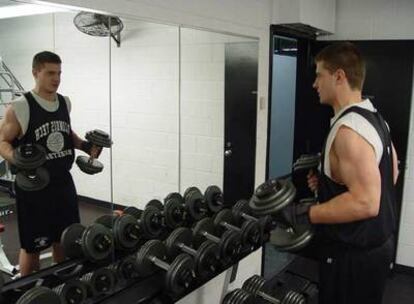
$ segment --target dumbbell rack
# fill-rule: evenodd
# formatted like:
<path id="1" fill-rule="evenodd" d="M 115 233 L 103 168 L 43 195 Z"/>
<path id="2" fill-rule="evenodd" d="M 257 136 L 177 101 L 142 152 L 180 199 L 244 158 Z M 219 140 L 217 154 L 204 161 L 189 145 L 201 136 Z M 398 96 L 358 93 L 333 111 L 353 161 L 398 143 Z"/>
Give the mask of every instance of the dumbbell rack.
<path id="1" fill-rule="evenodd" d="M 156 297 L 163 297 L 163 303 L 174 303 L 178 301 L 207 282 L 234 265 L 225 265 L 227 266 L 218 272 L 195 282 L 190 289 L 179 295 L 169 294 L 164 291 L 162 284 L 164 274 L 161 270 L 148 277 L 137 279 L 125 285 L 116 287 L 111 294 L 99 296 L 92 299 L 88 299 L 86 303 L 90 304 L 95 303 L 111 304 L 120 303 L 144 303 Z M 51 267 L 45 269 L 26 277 L 14 280 L 7 283 L 1 288 L 0 303 L 5 304 L 9 304 L 16 303 L 17 299 L 21 296 L 22 292 L 31 288 L 39 284 L 53 288 L 63 283 L 71 278 L 79 277 L 86 273 L 93 271 L 97 269 L 97 264 L 89 262 L 85 259 L 76 259 L 74 260 L 69 260 Z M 233 262 L 235 264 L 253 252 L 246 252 L 238 259 Z M 112 263 L 112 260 L 104 262 L 100 262 L 99 266 L 104 267 Z"/>

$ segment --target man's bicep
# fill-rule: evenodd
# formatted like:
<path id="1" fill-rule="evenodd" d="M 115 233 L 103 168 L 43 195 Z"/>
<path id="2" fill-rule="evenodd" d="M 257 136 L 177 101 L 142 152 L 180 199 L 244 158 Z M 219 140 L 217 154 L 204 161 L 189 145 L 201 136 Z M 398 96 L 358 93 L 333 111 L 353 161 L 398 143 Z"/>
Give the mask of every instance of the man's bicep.
<path id="1" fill-rule="evenodd" d="M 20 133 L 20 125 L 17 119 L 13 109 L 10 105 L 6 110 L 3 118 L 0 124 L 0 141 L 5 141 L 11 143 L 14 139 L 18 137 Z"/>

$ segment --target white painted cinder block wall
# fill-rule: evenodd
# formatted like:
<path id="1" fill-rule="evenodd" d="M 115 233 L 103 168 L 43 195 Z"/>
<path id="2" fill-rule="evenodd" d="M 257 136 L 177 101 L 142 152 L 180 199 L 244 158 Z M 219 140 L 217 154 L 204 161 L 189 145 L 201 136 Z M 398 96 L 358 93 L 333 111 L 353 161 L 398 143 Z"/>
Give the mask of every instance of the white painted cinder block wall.
<path id="1" fill-rule="evenodd" d="M 60 4 L 86 8 L 108 12 L 119 16 L 139 18 L 146 20 L 170 24 L 178 25 L 255 37 L 260 39 L 259 46 L 258 104 L 259 100 L 263 100 L 264 107 L 258 107 L 257 124 L 256 172 L 255 176 L 256 184 L 261 183 L 265 177 L 266 161 L 267 115 L 268 75 L 268 65 L 269 29 L 273 7 L 273 0 L 211 0 L 207 1 L 201 0 L 186 1 L 180 0 L 122 0 L 118 1 L 102 0 L 54 0 L 50 1 L 42 1 L 43 3 Z"/>
<path id="2" fill-rule="evenodd" d="M 334 35 L 322 38 L 328 40 L 363 40 L 414 39 L 414 1 L 410 0 L 337 0 L 336 7 L 336 30 Z M 405 175 L 405 179 L 402 208 L 401 212 L 400 231 L 397 250 L 397 263 L 406 266 L 414 267 L 414 160 L 414 128 L 413 124 L 414 116 L 414 107 L 411 107 L 411 112 L 407 159 L 406 161 L 407 165 Z"/>

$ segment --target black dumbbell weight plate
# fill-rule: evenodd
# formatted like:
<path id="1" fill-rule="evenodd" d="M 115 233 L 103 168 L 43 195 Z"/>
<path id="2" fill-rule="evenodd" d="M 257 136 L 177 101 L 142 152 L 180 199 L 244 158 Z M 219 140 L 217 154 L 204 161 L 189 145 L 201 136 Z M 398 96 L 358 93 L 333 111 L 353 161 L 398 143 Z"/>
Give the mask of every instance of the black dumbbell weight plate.
<path id="1" fill-rule="evenodd" d="M 173 193 L 170 193 L 165 197 L 164 202 L 165 203 L 169 200 L 173 200 L 177 201 L 182 204 L 184 204 L 184 200 L 180 193 L 176 192 L 171 192 Z"/>
<path id="2" fill-rule="evenodd" d="M 152 263 L 151 257 L 156 257 L 161 260 L 165 261 L 167 257 L 166 247 L 161 241 L 157 240 L 149 240 L 141 247 L 137 254 L 137 268 L 141 276 L 148 276 L 152 274 L 157 270 L 157 266 Z"/>
<path id="3" fill-rule="evenodd" d="M 112 252 L 114 240 L 110 230 L 101 224 L 95 223 L 85 229 L 85 231 L 82 236 L 82 240 L 81 244 L 83 252 L 86 258 L 92 261 L 98 261 L 103 260 L 109 257 Z"/>
<path id="4" fill-rule="evenodd" d="M 78 223 L 74 223 L 66 228 L 63 232 L 61 236 L 61 242 L 65 256 L 69 258 L 77 258 L 81 256 L 82 256 L 82 250 L 79 244 L 78 245 L 78 240 L 80 240 L 86 228 L 82 225 Z"/>
<path id="5" fill-rule="evenodd" d="M 158 208 L 151 206 L 147 206 L 142 212 L 140 218 L 141 222 L 140 223 L 140 227 L 142 231 L 144 237 L 148 239 L 157 238 L 161 235 L 162 231 L 162 216 L 161 212 Z"/>
<path id="6" fill-rule="evenodd" d="M 289 204 L 294 200 L 296 194 L 296 190 L 294 186 L 291 181 L 285 180 L 277 180 L 276 183 L 278 186 L 270 187 L 269 189 L 263 188 L 267 190 L 260 190 L 260 185 L 250 200 L 249 205 L 253 213 L 258 216 L 262 216 L 276 213 L 283 208 Z"/>
<path id="7" fill-rule="evenodd" d="M 242 248 L 241 237 L 240 233 L 235 231 L 228 230 L 223 233 L 219 247 L 220 255 L 224 260 L 228 259 L 234 261 L 239 257 Z"/>
<path id="8" fill-rule="evenodd" d="M 188 254 L 182 253 L 177 256 L 171 264 L 166 274 L 165 281 L 166 286 L 165 286 L 167 290 L 176 294 L 180 294 L 191 286 L 191 284 L 194 278 L 194 262 L 192 258 Z"/>
<path id="9" fill-rule="evenodd" d="M 102 268 L 98 269 L 93 272 L 89 283 L 91 287 L 93 295 L 96 296 L 109 293 L 114 289 L 116 282 L 116 278 L 114 273 L 112 270 L 105 268 Z"/>
<path id="10" fill-rule="evenodd" d="M 61 290 L 60 290 L 59 294 L 61 301 L 62 304 L 77 304 L 84 303 L 87 297 L 87 288 L 85 284 L 81 281 L 77 279 L 73 279 L 64 283 Z M 48 304 L 48 302 L 45 302 L 45 304 Z"/>
<path id="11" fill-rule="evenodd" d="M 251 210 L 249 206 L 249 201 L 247 200 L 242 200 L 244 199 L 237 201 L 235 205 L 232 207 L 232 211 L 234 219 L 237 222 L 235 223 L 241 224 L 244 220 L 242 216 L 242 212 L 243 213 L 250 215 L 251 214 Z"/>
<path id="12" fill-rule="evenodd" d="M 76 163 L 82 172 L 86 173 L 87 174 L 94 174 L 102 172 L 104 167 L 102 163 L 95 159 L 94 159 L 90 161 L 90 157 L 86 156 L 78 156 L 76 159 Z"/>
<path id="13" fill-rule="evenodd" d="M 185 197 L 185 203 L 188 213 L 193 220 L 197 221 L 203 218 L 205 213 L 203 209 L 203 196 L 200 191 L 193 190 L 188 193 Z"/>
<path id="14" fill-rule="evenodd" d="M 133 256 L 129 256 L 120 261 L 118 265 L 118 269 L 119 275 L 123 280 L 127 280 L 127 281 L 138 277 L 139 273 L 136 260 Z"/>
<path id="15" fill-rule="evenodd" d="M 187 196 L 191 193 L 193 192 L 197 192 L 202 195 L 201 190 L 196 187 L 190 187 L 186 189 L 183 195 L 184 202 L 185 201 L 187 200 Z"/>
<path id="16" fill-rule="evenodd" d="M 43 165 L 46 161 L 46 153 L 45 149 L 41 146 L 37 144 L 27 144 L 18 146 L 14 151 L 13 154 L 14 165 L 18 167 L 21 170 L 32 170 L 37 168 Z"/>
<path id="17" fill-rule="evenodd" d="M 285 251 L 292 252 L 300 250 L 304 248 L 311 240 L 313 236 L 313 228 L 309 225 L 298 225 L 294 230 L 290 228 L 285 228 L 278 226 L 275 230 L 271 231 L 270 242 L 275 248 L 281 251 Z"/>
<path id="18" fill-rule="evenodd" d="M 160 210 L 161 212 L 164 208 L 164 206 L 161 201 L 160 201 L 156 199 L 153 199 L 149 201 L 146 205 L 146 207 L 151 206 L 152 206 Z"/>
<path id="19" fill-rule="evenodd" d="M 293 169 L 294 171 L 299 170 L 309 170 L 318 166 L 320 161 L 320 155 L 318 154 L 316 155 L 301 155 L 296 161 L 293 165 Z"/>
<path id="20" fill-rule="evenodd" d="M 111 147 L 112 143 L 109 134 L 101 130 L 97 129 L 96 129 L 86 133 L 85 138 L 85 139 L 89 141 L 93 144 L 97 145 L 101 147 L 105 147 L 107 148 Z"/>
<path id="21" fill-rule="evenodd" d="M 242 242 L 243 246 L 247 246 L 251 247 L 252 250 L 258 248 L 262 245 L 263 239 L 263 231 L 258 222 L 250 220 L 243 222 L 241 229 Z"/>
<path id="22" fill-rule="evenodd" d="M 16 304 L 46 304 L 44 303 L 51 304 L 61 304 L 60 298 L 59 297 L 55 292 L 50 289 L 46 287 L 41 286 L 37 286 L 30 289 L 21 296 L 18 300 Z"/>
<path id="23" fill-rule="evenodd" d="M 196 272 L 199 276 L 204 277 L 208 276 L 217 272 L 219 268 L 219 253 L 218 246 L 214 243 L 210 241 L 206 240 L 201 245 L 198 249 L 197 254 L 195 258 L 195 264 Z"/>
<path id="24" fill-rule="evenodd" d="M 258 275 L 253 275 L 253 276 L 249 278 L 243 283 L 242 288 L 244 290 L 256 296 L 257 292 L 261 291 L 265 283 L 265 279 L 262 277 Z"/>
<path id="25" fill-rule="evenodd" d="M 207 217 L 207 218 L 202 219 L 196 223 L 193 229 L 193 243 L 196 248 L 197 248 L 204 242 L 206 238 L 201 234 L 204 231 L 209 233 L 213 235 L 215 235 L 215 229 L 213 220 L 211 218 Z"/>
<path id="26" fill-rule="evenodd" d="M 143 211 L 135 207 L 131 206 L 130 207 L 126 207 L 123 211 L 123 214 L 126 214 L 134 216 L 136 219 L 140 219 L 142 212 Z"/>
<path id="27" fill-rule="evenodd" d="M 192 233 L 190 229 L 184 227 L 180 227 L 171 232 L 171 233 L 167 239 L 166 238 L 165 244 L 167 252 L 167 255 L 171 258 L 175 258 L 181 251 L 178 246 L 179 243 L 182 243 L 187 246 L 191 246 L 192 242 Z"/>
<path id="28" fill-rule="evenodd" d="M 174 229 L 184 224 L 184 208 L 183 204 L 179 201 L 174 199 L 169 199 L 171 200 L 166 200 L 164 207 L 164 216 L 165 222 L 168 227 L 172 229 Z"/>
<path id="29" fill-rule="evenodd" d="M 45 188 L 49 184 L 50 178 L 49 173 L 46 168 L 40 167 L 30 172 L 28 171 L 21 171 L 17 172 L 15 179 L 16 183 L 22 190 L 29 191 L 37 191 Z"/>
<path id="30" fill-rule="evenodd" d="M 113 232 L 115 239 L 116 243 L 123 249 L 131 249 L 136 247 L 141 238 L 140 228 L 137 222 L 136 218 L 131 215 L 123 214 L 123 215 L 116 217 L 114 223 L 113 228 Z"/>
<path id="31" fill-rule="evenodd" d="M 212 212 L 215 213 L 219 212 L 223 207 L 223 203 L 222 198 L 223 200 L 223 195 L 221 190 L 218 186 L 212 185 L 207 188 L 204 195 L 205 200 L 207 204 L 208 209 Z"/>

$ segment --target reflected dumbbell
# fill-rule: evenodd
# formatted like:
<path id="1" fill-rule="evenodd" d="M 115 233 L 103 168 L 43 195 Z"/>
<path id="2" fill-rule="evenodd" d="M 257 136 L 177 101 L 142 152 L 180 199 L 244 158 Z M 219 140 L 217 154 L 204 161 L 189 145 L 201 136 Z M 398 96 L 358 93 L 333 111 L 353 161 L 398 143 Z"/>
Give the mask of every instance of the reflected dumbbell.
<path id="1" fill-rule="evenodd" d="M 41 304 L 45 303 L 50 304 L 62 304 L 61 300 L 58 294 L 49 288 L 42 286 L 35 286 L 27 291 L 20 297 L 16 303 L 17 304 Z"/>
<path id="2" fill-rule="evenodd" d="M 168 256 L 173 258 L 183 252 L 188 254 L 192 256 L 195 262 L 195 270 L 197 275 L 201 277 L 205 277 L 209 276 L 217 271 L 219 267 L 219 257 L 218 246 L 214 243 L 210 241 L 206 240 L 199 246 L 197 250 L 191 247 L 193 237 L 190 229 L 184 227 L 180 227 L 173 231 L 166 240 L 165 242 Z"/>
<path id="3" fill-rule="evenodd" d="M 187 222 L 191 223 L 199 220 L 203 218 L 207 215 L 208 211 L 205 205 L 204 197 L 200 190 L 196 187 L 188 187 L 185 191 L 183 196 L 187 218 L 186 217 Z"/>
<path id="4" fill-rule="evenodd" d="M 87 292 L 87 287 L 85 283 L 77 279 L 72 279 L 62 284 L 57 286 L 53 290 L 60 298 L 62 304 L 79 304 L 84 303 L 88 295 Z M 49 303 L 48 301 L 43 303 Z"/>
<path id="5" fill-rule="evenodd" d="M 131 215 L 126 214 L 118 215 L 109 215 L 104 215 L 95 220 L 95 223 L 101 224 L 111 230 L 114 240 L 115 245 L 115 249 L 120 250 L 132 250 L 136 248 L 141 238 L 140 228 L 135 217 Z"/>
<path id="6" fill-rule="evenodd" d="M 278 299 L 264 292 L 263 288 L 266 281 L 262 276 L 255 275 L 247 279 L 243 284 L 242 289 L 255 296 L 263 299 L 271 303 L 278 304 L 305 304 L 306 300 L 304 296 L 300 293 L 290 290 L 286 293 L 282 299 Z"/>
<path id="7" fill-rule="evenodd" d="M 97 150 L 101 150 L 103 147 L 108 148 L 112 146 L 112 141 L 109 134 L 101 130 L 96 129 L 86 133 L 85 138 L 91 145 L 96 147 Z M 78 156 L 76 159 L 76 163 L 81 171 L 87 174 L 93 174 L 100 173 L 104 167 L 102 163 L 95 159 L 91 156 Z"/>
<path id="8" fill-rule="evenodd" d="M 143 211 L 135 207 L 128 207 L 123 210 L 123 214 L 128 214 L 134 216 L 138 223 L 143 238 L 150 239 L 159 238 L 163 231 L 162 214 L 158 207 L 152 206 L 147 206 Z"/>
<path id="9" fill-rule="evenodd" d="M 63 232 L 61 238 L 61 242 L 65 255 L 70 258 L 76 258 L 85 257 L 91 261 L 98 261 L 103 260 L 109 257 L 113 249 L 113 239 L 111 231 L 103 225 L 96 223 L 86 227 L 78 223 L 75 223 L 66 228 Z"/>
<path id="10" fill-rule="evenodd" d="M 194 262 L 190 255 L 183 253 L 178 255 L 171 263 L 167 263 L 167 250 L 164 244 L 158 240 L 149 240 L 140 249 L 137 254 L 137 265 L 140 276 L 148 276 L 160 269 L 164 270 L 166 272 L 165 279 L 165 288 L 170 292 L 180 294 L 191 286 L 194 279 Z"/>
<path id="11" fill-rule="evenodd" d="M 258 248 L 262 245 L 263 234 L 260 225 L 257 220 L 255 221 L 248 220 L 243 222 L 240 228 L 235 226 L 235 222 L 231 210 L 227 209 L 222 209 L 214 218 L 214 223 L 219 234 L 219 235 L 223 234 L 227 230 L 231 230 L 240 233 L 241 237 L 242 245 L 246 250 L 251 251 Z"/>
<path id="12" fill-rule="evenodd" d="M 115 287 L 117 281 L 116 276 L 113 270 L 108 268 L 101 268 L 91 272 L 87 273 L 82 276 L 80 280 L 86 284 L 88 292 L 88 296 L 92 297 L 96 297 L 102 295 L 111 293 Z"/>
<path id="13" fill-rule="evenodd" d="M 14 149 L 13 156 L 13 163 L 11 166 L 11 172 L 16 175 L 15 179 L 17 186 L 26 191 L 37 191 L 45 188 L 49 184 L 50 178 L 49 173 L 46 168 L 43 167 L 46 161 L 46 152 L 44 148 L 37 144 L 24 144 L 26 145 L 21 145 Z"/>
<path id="14" fill-rule="evenodd" d="M 159 209 L 163 217 L 163 223 L 166 227 L 170 229 L 174 229 L 178 227 L 183 225 L 185 220 L 185 210 L 184 205 L 182 202 L 182 196 L 177 193 L 170 193 L 164 201 L 164 205 L 158 200 L 152 200 L 147 203 L 147 206 L 153 206 Z M 178 198 L 176 194 L 180 196 Z"/>
<path id="15" fill-rule="evenodd" d="M 223 209 L 224 205 L 224 201 L 223 194 L 221 190 L 218 186 L 214 185 L 207 187 L 204 194 L 204 198 L 206 205 L 210 212 L 211 213 L 216 213 Z"/>
<path id="16" fill-rule="evenodd" d="M 227 293 L 222 302 L 222 304 L 255 304 L 256 302 L 256 298 L 251 294 L 247 292 L 242 289 L 239 288 Z"/>
<path id="17" fill-rule="evenodd" d="M 236 260 L 240 255 L 242 248 L 241 240 L 241 236 L 239 232 L 228 230 L 226 231 L 219 237 L 215 235 L 215 228 L 213 220 L 208 217 L 197 222 L 193 229 L 193 243 L 196 249 L 206 240 L 208 240 L 218 245 L 220 257 L 224 265 Z"/>

